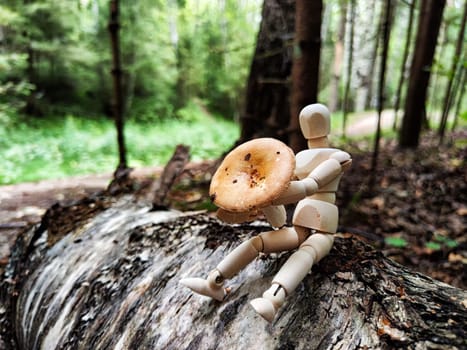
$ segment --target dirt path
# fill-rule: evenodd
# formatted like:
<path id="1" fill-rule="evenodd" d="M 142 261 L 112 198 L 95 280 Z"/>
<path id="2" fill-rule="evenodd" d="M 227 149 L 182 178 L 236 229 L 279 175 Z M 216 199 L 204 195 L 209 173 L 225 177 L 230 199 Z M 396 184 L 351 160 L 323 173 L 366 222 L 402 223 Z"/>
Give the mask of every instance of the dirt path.
<path id="1" fill-rule="evenodd" d="M 4 186 L 0 186 L 0 267 L 4 264 L 9 254 L 9 251 L 17 235 L 25 228 L 32 224 L 38 223 L 46 210 L 56 202 L 71 201 L 79 199 L 91 194 L 105 189 L 112 178 L 112 174 L 109 173 L 74 177 L 59 179 L 46 180 L 33 183 L 26 183 Z M 132 176 L 139 179 L 150 178 L 161 171 L 161 167 L 150 167 L 133 170 Z"/>
<path id="2" fill-rule="evenodd" d="M 377 111 L 369 112 L 364 112 L 354 116 L 352 123 L 346 128 L 346 135 L 350 137 L 354 137 L 375 134 L 377 127 Z M 394 110 L 383 110 L 381 117 L 381 129 L 391 129 L 393 125 L 394 119 Z"/>

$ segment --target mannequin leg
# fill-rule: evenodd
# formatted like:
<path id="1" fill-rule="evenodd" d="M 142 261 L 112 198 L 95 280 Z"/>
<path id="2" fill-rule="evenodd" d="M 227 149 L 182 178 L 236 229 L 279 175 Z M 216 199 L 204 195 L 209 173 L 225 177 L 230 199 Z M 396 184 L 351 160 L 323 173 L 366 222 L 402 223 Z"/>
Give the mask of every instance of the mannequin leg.
<path id="1" fill-rule="evenodd" d="M 271 287 L 263 294 L 262 298 L 258 298 L 251 301 L 251 304 L 257 313 L 270 322 L 273 320 L 278 310 L 284 302 L 286 296 L 291 294 L 312 268 L 313 264 L 319 261 L 328 254 L 332 247 L 334 240 L 333 235 L 327 234 L 316 233 L 307 238 L 300 246 L 298 250 L 292 254 L 273 279 Z"/>
<path id="2" fill-rule="evenodd" d="M 258 256 L 260 252 L 269 253 L 285 251 L 295 249 L 306 239 L 307 235 L 306 229 L 301 229 L 297 230 L 292 227 L 284 227 L 278 230 L 268 231 L 263 233 L 244 242 L 227 255 L 208 276 L 207 279 L 197 278 L 186 278 L 181 280 L 180 283 L 191 289 L 196 293 L 211 297 L 218 300 L 223 300 L 228 291 L 224 287 L 224 281 L 231 278 L 244 268 Z"/>

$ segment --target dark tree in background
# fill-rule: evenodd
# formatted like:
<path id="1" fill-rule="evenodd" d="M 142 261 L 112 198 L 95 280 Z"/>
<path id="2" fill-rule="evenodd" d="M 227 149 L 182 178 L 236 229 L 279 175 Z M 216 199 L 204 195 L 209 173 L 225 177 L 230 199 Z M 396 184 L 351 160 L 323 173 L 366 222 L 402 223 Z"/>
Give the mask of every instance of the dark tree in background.
<path id="1" fill-rule="evenodd" d="M 296 151 L 306 148 L 306 142 L 301 134 L 298 121 L 298 115 L 301 109 L 306 105 L 317 101 L 320 52 L 321 42 L 320 34 L 321 30 L 322 1 L 285 1 L 265 0 L 263 4 L 262 19 L 258 35 L 256 48 L 251 67 L 247 85 L 245 107 L 240 119 L 241 127 L 240 143 L 256 137 L 275 137 L 287 143 Z"/>
<path id="2" fill-rule="evenodd" d="M 454 56 L 451 64 L 451 68 L 449 72 L 449 78 L 444 100 L 440 126 L 439 129 L 440 143 L 442 143 L 444 136 L 448 117 L 451 106 L 454 99 L 455 93 L 457 89 L 453 89 L 454 78 L 458 72 L 459 63 L 462 63 L 462 53 L 464 44 L 464 37 L 466 24 L 467 14 L 467 2 L 464 1 L 464 9 L 463 13 L 459 32 Z M 458 76 L 460 81 L 461 72 L 459 72 Z"/>
<path id="3" fill-rule="evenodd" d="M 402 87 L 407 77 L 407 62 L 412 35 L 413 22 L 415 9 L 416 8 L 417 0 L 413 0 L 409 5 L 410 7 L 408 21 L 407 31 L 406 35 L 406 39 L 402 56 L 401 72 L 397 87 L 394 108 L 394 116 L 393 129 L 396 130 L 397 125 L 398 111 L 400 106 L 402 90 Z"/>
<path id="4" fill-rule="evenodd" d="M 382 45 L 383 43 L 381 58 L 379 79 L 378 83 L 377 118 L 377 128 L 374 143 L 374 149 L 372 157 L 370 185 L 370 190 L 374 186 L 378 155 L 379 155 L 379 147 L 381 135 L 381 120 L 383 108 L 385 100 L 386 69 L 386 67 L 392 23 L 393 12 L 395 11 L 395 3 L 391 0 L 386 0 L 385 8 L 382 14 L 383 21 L 382 23 L 383 27 L 382 30 L 383 36 Z"/>
<path id="5" fill-rule="evenodd" d="M 425 103 L 430 76 L 430 72 L 433 61 L 437 40 L 439 30 L 446 1 L 444 0 L 422 0 L 415 49 L 410 72 L 410 78 L 406 98 L 403 121 L 399 136 L 399 145 L 403 148 L 415 148 L 418 146 L 423 117 L 425 113 Z"/>
<path id="6" fill-rule="evenodd" d="M 292 61 L 291 47 L 290 43 L 293 38 L 294 28 L 295 0 L 278 1 L 274 0 L 265 0 L 263 4 L 262 19 L 258 34 L 256 47 L 247 83 L 245 102 L 245 107 L 240 116 L 241 132 L 239 143 L 258 137 L 275 137 L 287 142 L 287 135 L 285 130 L 289 121 L 289 107 L 288 98 L 290 90 L 288 84 L 288 80 L 290 76 Z"/>
<path id="7" fill-rule="evenodd" d="M 119 156 L 119 161 L 115 175 L 117 177 L 120 170 L 127 169 L 126 150 L 124 137 L 123 106 L 122 74 L 120 59 L 119 35 L 118 34 L 120 26 L 119 21 L 119 0 L 112 0 L 110 3 L 110 18 L 108 28 L 111 36 L 112 56 L 113 95 L 113 105 L 114 119 L 116 127 Z"/>
<path id="8" fill-rule="evenodd" d="M 454 112 L 454 119 L 451 130 L 453 131 L 456 129 L 461 109 L 461 106 L 463 99 L 467 82 L 466 80 L 467 76 L 467 69 L 465 66 L 461 66 L 461 71 L 458 77 L 459 84 L 460 88 L 460 90 L 458 93 L 457 101 Z"/>
<path id="9" fill-rule="evenodd" d="M 296 0 L 295 34 L 293 55 L 292 80 L 290 119 L 290 130 L 289 145 L 296 153 L 301 150 L 307 148 L 306 142 L 300 130 L 298 116 L 302 108 L 311 103 L 317 103 L 319 74 L 321 41 L 321 24 L 323 4 L 321 0 Z"/>

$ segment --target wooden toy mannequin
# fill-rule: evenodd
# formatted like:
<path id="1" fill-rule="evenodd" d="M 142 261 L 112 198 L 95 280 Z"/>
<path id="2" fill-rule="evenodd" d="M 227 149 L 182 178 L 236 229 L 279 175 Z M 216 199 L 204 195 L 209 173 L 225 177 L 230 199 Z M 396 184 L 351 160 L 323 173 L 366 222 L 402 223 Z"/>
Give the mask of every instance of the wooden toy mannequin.
<path id="1" fill-rule="evenodd" d="M 342 173 L 350 167 L 352 161 L 348 153 L 329 147 L 327 136 L 330 130 L 330 116 L 327 108 L 320 104 L 313 104 L 305 107 L 300 114 L 300 125 L 303 135 L 308 141 L 309 149 L 298 153 L 295 158 L 295 176 L 297 180 L 292 180 L 285 190 L 267 206 L 259 208 L 265 215 L 270 224 L 278 229 L 262 233 L 242 243 L 224 258 L 206 278 L 185 278 L 179 282 L 198 293 L 222 301 L 228 292 L 224 285 L 224 281 L 231 278 L 258 256 L 260 252 L 265 253 L 281 252 L 297 249 L 289 258 L 272 280 L 271 286 L 262 296 L 251 301 L 253 308 L 267 321 L 271 322 L 287 296 L 291 294 L 302 280 L 310 271 L 313 264 L 318 262 L 329 253 L 333 244 L 338 222 L 338 210 L 335 204 L 335 195 Z M 257 210 L 253 209 L 242 212 L 233 212 L 221 208 L 217 216 L 230 223 L 250 220 L 257 215 Z M 286 218 L 284 204 L 297 203 L 292 220 L 293 227 L 284 226 Z"/>

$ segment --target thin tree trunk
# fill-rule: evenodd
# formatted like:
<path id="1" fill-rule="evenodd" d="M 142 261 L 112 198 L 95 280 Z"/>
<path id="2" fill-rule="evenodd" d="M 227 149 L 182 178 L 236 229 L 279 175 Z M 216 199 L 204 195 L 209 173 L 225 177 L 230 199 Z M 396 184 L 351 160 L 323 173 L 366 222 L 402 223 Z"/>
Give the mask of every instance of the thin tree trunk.
<path id="1" fill-rule="evenodd" d="M 250 225 L 226 225 L 209 216 L 182 214 L 169 211 L 150 211 L 151 206 L 135 204 L 133 197 L 123 197 L 118 200 L 95 197 L 68 208 L 64 207 L 49 211 L 39 228 L 32 228 L 19 237 L 0 287 L 0 322 L 5 348 L 19 350 L 42 349 L 339 349 L 462 349 L 467 345 L 467 313 L 465 308 L 466 292 L 411 271 L 393 262 L 357 239 L 336 238 L 334 246 L 329 255 L 316 264 L 283 306 L 272 324 L 268 324 L 257 316 L 248 303 L 269 287 L 273 276 L 290 255 L 266 256 L 255 260 L 230 282 L 231 292 L 222 303 L 195 294 L 178 284 L 180 279 L 187 276 L 205 276 L 223 257 L 243 240 L 271 228 L 260 222 Z M 53 242 L 48 242 L 52 227 L 59 238 Z M 76 224 L 74 230 L 61 223 L 71 222 Z M 85 218 L 75 214 L 92 210 Z"/>
<path id="2" fill-rule="evenodd" d="M 409 55 L 409 51 L 412 35 L 413 21 L 417 0 L 412 0 L 410 6 L 408 22 L 408 26 L 406 35 L 406 39 L 403 53 L 402 60 L 400 76 L 399 81 L 397 87 L 395 100 L 394 111 L 394 115 L 393 130 L 396 130 L 397 126 L 398 111 L 400 106 L 401 96 L 403 84 L 407 77 L 407 71 L 408 69 L 407 64 L 407 60 Z"/>
<path id="3" fill-rule="evenodd" d="M 458 100 L 457 96 L 461 93 L 462 87 L 461 89 L 461 85 L 463 78 L 464 72 L 464 68 L 462 64 L 459 64 L 457 68 L 457 73 L 455 74 L 454 81 L 451 94 L 449 103 L 450 103 L 449 107 L 450 109 L 452 105 L 456 105 L 456 101 Z M 464 62 L 464 56 L 463 56 L 459 58 L 460 62 Z"/>
<path id="4" fill-rule="evenodd" d="M 432 115 L 437 114 L 438 108 L 437 110 L 438 100 L 440 100 L 439 93 L 442 84 L 438 83 L 443 79 L 440 79 L 441 72 L 440 64 L 443 60 L 443 55 L 446 51 L 446 47 L 448 43 L 448 33 L 450 26 L 449 22 L 446 21 L 441 23 L 440 34 L 438 40 L 437 48 L 432 69 L 431 76 L 430 80 L 432 81 L 429 88 L 431 91 L 427 91 L 428 97 L 427 111 L 428 110 L 430 111 L 426 113 L 426 120 L 424 121 L 426 125 L 422 125 L 426 130 L 430 129 L 430 119 Z"/>
<path id="5" fill-rule="evenodd" d="M 372 80 L 371 77 L 377 57 L 377 47 L 376 43 L 379 39 L 381 23 L 382 8 L 381 1 L 375 0 L 364 1 L 356 2 L 356 8 L 357 14 L 354 25 L 355 29 L 354 50 L 356 54 L 354 60 L 353 68 L 356 81 L 354 91 L 355 98 L 354 105 L 354 110 L 357 112 L 366 110 L 368 95 L 371 91 L 370 85 Z"/>
<path id="6" fill-rule="evenodd" d="M 339 88 L 341 79 L 342 71 L 342 66 L 344 54 L 344 44 L 346 24 L 347 12 L 347 2 L 342 0 L 339 2 L 340 10 L 340 18 L 336 41 L 334 45 L 334 59 L 332 68 L 333 74 L 331 80 L 330 94 L 329 101 L 329 108 L 331 112 L 337 111 L 339 104 Z"/>
<path id="7" fill-rule="evenodd" d="M 295 31 L 294 50 L 294 56 L 292 70 L 292 79 L 291 102 L 289 132 L 290 130 L 289 146 L 296 152 L 301 150 L 307 148 L 306 140 L 303 136 L 300 129 L 298 116 L 302 108 L 311 103 L 317 102 L 318 90 L 321 41 L 321 21 L 323 5 L 321 0 L 307 1 L 309 0 L 296 0 L 296 7 Z"/>
<path id="8" fill-rule="evenodd" d="M 119 171 L 127 169 L 126 149 L 125 145 L 124 134 L 123 107 L 122 73 L 120 59 L 119 32 L 120 27 L 119 20 L 119 0 L 110 0 L 110 17 L 108 27 L 110 33 L 112 50 L 112 61 L 113 91 L 113 102 L 114 120 L 116 128 L 119 157 L 119 161 L 115 175 L 117 178 Z"/>
<path id="9" fill-rule="evenodd" d="M 355 11 L 355 0 L 350 0 L 350 10 L 349 17 L 350 25 L 349 38 L 348 43 L 349 41 L 348 55 L 346 84 L 345 86 L 343 100 L 343 118 L 342 135 L 344 139 L 346 135 L 347 115 L 349 111 L 349 96 L 350 86 L 352 74 L 353 52 L 354 31 Z"/>
<path id="10" fill-rule="evenodd" d="M 365 80 L 365 84 L 367 85 L 367 92 L 365 104 L 364 108 L 365 110 L 371 108 L 372 104 L 373 96 L 373 85 L 374 81 L 375 69 L 377 65 L 378 55 L 379 47 L 380 49 L 381 29 L 383 28 L 384 18 L 384 10 L 381 10 L 381 15 L 380 13 L 377 29 L 376 36 L 374 42 L 374 46 L 371 58 L 370 64 L 370 68 Z"/>
<path id="11" fill-rule="evenodd" d="M 401 129 L 399 135 L 399 146 L 403 148 L 416 148 L 418 145 L 425 107 L 425 103 L 428 85 L 430 77 L 430 70 L 433 60 L 439 30 L 445 5 L 445 0 L 422 0 L 422 3 L 414 55 L 411 66 L 411 71 L 404 111 L 404 116 Z"/>
<path id="12" fill-rule="evenodd" d="M 455 52 L 449 73 L 448 85 L 446 89 L 446 92 L 443 105 L 443 111 L 439 128 L 438 132 L 440 139 L 440 144 L 442 144 L 445 132 L 448 117 L 453 98 L 452 97 L 453 93 L 452 88 L 454 80 L 462 54 L 462 51 L 464 43 L 464 37 L 466 24 L 467 14 L 467 2 L 464 2 L 464 9 L 460 28 L 457 42 Z"/>
<path id="13" fill-rule="evenodd" d="M 461 67 L 461 72 L 462 76 L 460 80 L 461 84 L 460 83 L 461 88 L 457 102 L 454 115 L 454 120 L 453 122 L 451 131 L 454 131 L 457 126 L 458 121 L 460 113 L 460 109 L 462 104 L 463 99 L 467 83 L 467 69 L 463 67 Z"/>
<path id="14" fill-rule="evenodd" d="M 387 62 L 391 28 L 392 26 L 392 12 L 394 9 L 394 4 L 390 0 L 386 0 L 386 3 L 384 11 L 383 34 L 383 43 L 379 82 L 378 87 L 377 124 L 377 128 L 374 143 L 374 148 L 372 158 L 370 183 L 369 187 L 371 191 L 375 182 L 377 163 L 379 152 L 379 146 L 381 134 L 381 117 L 385 100 L 385 90 L 386 62 Z"/>

